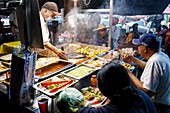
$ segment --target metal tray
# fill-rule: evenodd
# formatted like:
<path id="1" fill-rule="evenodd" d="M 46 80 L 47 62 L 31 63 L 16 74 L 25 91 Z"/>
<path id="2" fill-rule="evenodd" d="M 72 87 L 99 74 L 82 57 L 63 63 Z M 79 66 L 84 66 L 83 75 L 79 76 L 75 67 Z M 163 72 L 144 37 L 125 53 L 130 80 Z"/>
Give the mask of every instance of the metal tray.
<path id="1" fill-rule="evenodd" d="M 97 74 L 99 70 L 98 68 L 97 70 L 96 70 L 92 73 L 84 77 L 77 82 L 73 87 L 79 90 L 80 91 L 82 90 L 80 89 L 91 86 L 90 80 L 92 75 L 95 74 L 93 75 L 97 75 Z M 104 103 L 107 99 L 105 96 L 104 100 L 97 104 L 91 106 L 93 107 L 104 104 Z M 84 104 L 88 105 L 86 104 L 90 101 L 87 101 L 88 102 Z M 93 99 L 93 101 L 94 101 L 94 100 Z"/>
<path id="2" fill-rule="evenodd" d="M 59 74 L 55 76 L 54 76 L 40 82 L 36 83 L 33 87 L 37 90 L 44 94 L 49 95 L 47 96 L 53 97 L 60 92 L 66 88 L 71 86 L 74 85 L 77 81 L 77 80 L 73 78 L 63 74 Z M 40 87 L 41 83 L 45 82 L 46 81 L 50 81 L 48 80 L 53 79 L 57 77 L 60 78 L 64 78 L 65 77 L 71 80 L 73 80 L 73 82 L 72 83 L 67 85 L 64 87 L 53 93 L 48 92 L 51 90 L 44 90 L 46 89 L 42 87 L 41 89 L 41 85 Z"/>
<path id="3" fill-rule="evenodd" d="M 89 66 L 85 64 L 79 64 L 81 65 L 77 65 L 77 66 L 63 72 L 62 73 L 66 75 L 74 78 L 79 80 L 80 79 L 94 72 L 96 69 L 95 67 Z M 82 66 L 83 66 L 84 66 L 88 68 L 92 68 L 90 69 L 94 70 L 85 75 L 80 77 L 78 77 L 68 74 L 70 72 Z"/>
<path id="4" fill-rule="evenodd" d="M 100 57 L 105 59 L 109 61 L 116 60 L 120 57 L 118 56 L 111 56 L 110 58 L 108 55 L 110 51 L 108 51 L 103 54 L 98 57 Z M 106 56 L 107 56 L 109 57 L 105 57 Z"/>
<path id="5" fill-rule="evenodd" d="M 37 71 L 35 74 L 35 78 L 39 80 L 39 81 L 42 80 L 43 80 L 53 75 L 61 72 L 65 70 L 74 66 L 75 64 L 74 63 L 63 60 L 60 59 L 57 63 L 56 61 L 56 64 L 63 62 L 66 63 L 70 63 L 68 65 L 64 66 L 64 67 L 57 70 L 51 71 L 50 73 L 50 70 L 48 74 L 44 74 L 43 72 L 48 69 L 49 71 L 54 65 L 55 67 L 55 63 L 54 63 L 51 64 L 43 68 L 42 67 L 39 71 L 41 71 L 39 73 L 38 70 Z M 37 74 L 42 72 L 44 75 L 42 76 L 37 76 L 39 75 Z"/>
<path id="6" fill-rule="evenodd" d="M 83 63 L 89 66 L 91 66 L 96 68 L 100 68 L 104 65 L 110 61 L 101 57 L 97 57 L 93 58 Z M 97 62 L 98 61 L 100 62 Z"/>

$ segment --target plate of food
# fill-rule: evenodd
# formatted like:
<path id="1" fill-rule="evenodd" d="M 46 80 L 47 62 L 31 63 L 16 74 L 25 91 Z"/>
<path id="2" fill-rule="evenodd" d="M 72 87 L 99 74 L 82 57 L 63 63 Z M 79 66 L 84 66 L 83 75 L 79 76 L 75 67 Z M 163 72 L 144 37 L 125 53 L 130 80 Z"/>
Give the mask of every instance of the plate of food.
<path id="1" fill-rule="evenodd" d="M 95 87 L 90 86 L 88 87 L 82 88 L 81 91 L 85 99 L 85 102 L 86 106 L 92 106 L 93 107 L 103 104 L 107 98 L 101 93 L 99 89 Z"/>
<path id="2" fill-rule="evenodd" d="M 109 61 L 103 58 L 97 57 L 95 58 L 90 60 L 86 62 L 85 63 L 85 64 L 98 68 L 102 67 L 104 65 L 109 62 Z"/>
<path id="3" fill-rule="evenodd" d="M 121 65 L 127 68 L 132 72 L 135 68 L 135 67 L 130 64 L 126 63 L 121 63 Z"/>
<path id="4" fill-rule="evenodd" d="M 43 93 L 49 96 L 53 96 L 60 92 L 64 89 L 76 83 L 78 81 L 75 79 L 62 74 L 58 75 L 57 75 L 45 80 L 38 83 L 33 86 L 34 88 Z"/>
<path id="5" fill-rule="evenodd" d="M 88 75 L 95 71 L 96 69 L 93 67 L 82 64 L 80 65 L 79 65 L 70 69 L 63 72 L 61 73 L 68 75 L 66 76 L 70 76 L 76 79 L 80 79 L 86 76 L 87 75 Z"/>

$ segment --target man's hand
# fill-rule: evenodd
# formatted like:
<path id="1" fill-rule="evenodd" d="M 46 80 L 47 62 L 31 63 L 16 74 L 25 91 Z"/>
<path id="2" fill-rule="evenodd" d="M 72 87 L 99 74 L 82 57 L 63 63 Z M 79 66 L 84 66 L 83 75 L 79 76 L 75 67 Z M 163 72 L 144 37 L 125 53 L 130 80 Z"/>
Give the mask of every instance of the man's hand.
<path id="1" fill-rule="evenodd" d="M 50 50 L 56 53 L 61 59 L 68 60 L 68 59 L 65 54 L 64 51 L 61 50 L 56 48 L 56 47 L 51 44 L 51 43 L 48 42 L 44 44 L 45 47 Z"/>
<path id="2" fill-rule="evenodd" d="M 124 62 L 129 63 L 129 62 L 133 62 L 132 59 L 133 61 L 133 56 L 128 54 L 123 54 L 122 57 L 124 61 Z"/>
<path id="3" fill-rule="evenodd" d="M 56 52 L 61 59 L 68 60 L 67 55 L 66 57 L 65 52 L 59 49 L 57 49 L 57 52 Z"/>
<path id="4" fill-rule="evenodd" d="M 59 49 L 57 49 L 56 52 L 57 55 L 61 56 L 65 55 L 65 52 Z"/>

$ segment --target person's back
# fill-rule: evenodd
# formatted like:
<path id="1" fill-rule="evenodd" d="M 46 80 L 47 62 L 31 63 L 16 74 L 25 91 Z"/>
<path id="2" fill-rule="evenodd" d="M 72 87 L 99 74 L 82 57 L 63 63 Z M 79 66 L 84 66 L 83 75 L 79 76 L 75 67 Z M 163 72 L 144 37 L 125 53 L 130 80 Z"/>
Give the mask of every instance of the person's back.
<path id="1" fill-rule="evenodd" d="M 110 102 L 106 102 L 103 106 L 99 106 L 98 108 L 90 107 L 85 107 L 81 108 L 76 112 L 79 113 L 155 113 L 155 109 L 153 104 L 149 97 L 143 92 L 140 90 L 133 87 L 130 80 L 129 76 L 125 68 L 119 64 L 115 63 L 110 63 L 108 64 L 107 64 L 103 67 L 101 69 L 97 74 L 98 84 L 99 89 L 104 96 L 109 97 L 107 98 L 111 101 Z"/>
<path id="2" fill-rule="evenodd" d="M 153 78 L 152 82 L 153 81 L 154 83 L 154 87 L 153 85 L 151 89 L 150 90 L 154 92 L 155 92 L 154 100 L 156 103 L 160 103 L 168 105 L 170 104 L 170 97 L 169 99 L 170 93 L 170 81 L 169 83 L 170 79 L 170 67 L 169 69 L 170 65 L 170 60 L 167 55 L 162 52 L 158 52 L 151 56 L 151 57 L 148 61 L 146 65 L 146 67 L 147 69 L 143 71 L 147 73 L 147 70 L 149 73 L 149 67 L 150 67 L 150 71 L 154 71 L 154 77 L 152 75 L 149 77 Z M 141 79 L 141 80 L 145 80 L 146 76 L 143 76 Z M 150 66 L 152 65 L 152 69 Z M 154 78 L 157 78 L 158 80 L 155 79 Z"/>

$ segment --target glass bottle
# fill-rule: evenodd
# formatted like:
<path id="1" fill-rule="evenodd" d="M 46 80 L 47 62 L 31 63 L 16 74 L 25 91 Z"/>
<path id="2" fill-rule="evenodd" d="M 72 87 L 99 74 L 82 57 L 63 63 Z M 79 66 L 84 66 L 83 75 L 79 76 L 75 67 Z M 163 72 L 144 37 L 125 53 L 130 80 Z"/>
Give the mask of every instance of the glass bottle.
<path id="1" fill-rule="evenodd" d="M 92 75 L 91 80 L 91 86 L 96 87 L 97 87 L 97 83 L 98 85 L 97 80 L 97 76 L 96 75 Z"/>

